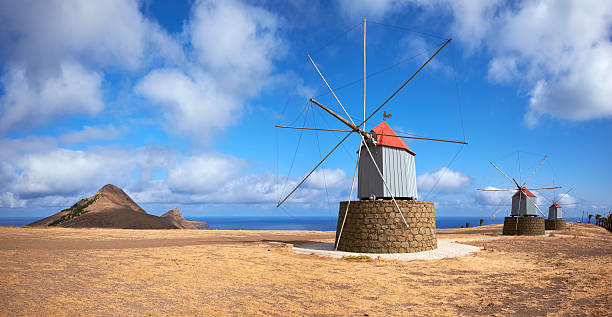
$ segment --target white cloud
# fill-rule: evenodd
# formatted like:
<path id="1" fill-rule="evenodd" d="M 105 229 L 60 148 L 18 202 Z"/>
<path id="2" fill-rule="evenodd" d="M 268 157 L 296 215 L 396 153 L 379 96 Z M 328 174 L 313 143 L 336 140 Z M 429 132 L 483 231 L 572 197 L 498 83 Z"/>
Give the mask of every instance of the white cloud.
<path id="1" fill-rule="evenodd" d="M 258 94 L 265 86 L 280 78 L 273 75 L 274 61 L 284 53 L 285 46 L 278 33 L 280 28 L 279 18 L 266 10 L 236 1 L 228 1 L 216 3 L 201 1 L 194 5 L 192 17 L 188 26 L 191 43 L 194 49 L 194 57 L 183 70 L 165 68 L 153 70 L 136 85 L 135 91 L 163 107 L 166 118 L 173 130 L 181 134 L 196 135 L 200 141 L 208 141 L 214 132 L 222 129 L 235 122 L 247 98 Z"/>
<path id="2" fill-rule="evenodd" d="M 544 114 L 567 120 L 580 121 L 612 116 L 612 61 L 610 57 L 612 53 L 612 1 L 564 1 L 542 0 L 539 1 L 526 1 L 513 5 L 499 5 L 492 9 L 490 2 L 479 6 L 479 10 L 489 11 L 490 14 L 465 21 L 455 8 L 455 18 L 460 27 L 463 22 L 479 24 L 480 33 L 460 32 L 460 37 L 463 42 L 476 46 L 484 43 L 493 56 L 489 66 L 489 78 L 494 81 L 504 83 L 515 82 L 529 87 L 529 108 L 525 116 L 525 120 L 528 126 L 535 126 Z"/>
<path id="3" fill-rule="evenodd" d="M 5 47 L 12 60 L 27 64 L 31 70 L 38 71 L 54 67 L 66 57 L 80 58 L 104 65 L 117 65 L 134 69 L 139 66 L 143 55 L 146 26 L 144 18 L 139 11 L 137 2 L 117 0 L 95 2 L 83 1 L 51 1 L 34 2 L 4 1 L 0 5 L 0 11 L 5 12 L 2 16 L 3 22 L 2 42 L 8 41 L 11 45 Z"/>
<path id="4" fill-rule="evenodd" d="M 320 169 L 314 172 L 307 180 L 305 184 L 307 187 L 319 189 L 332 188 L 336 188 L 343 185 L 346 185 L 346 174 L 344 170 L 338 168 L 336 169 Z"/>
<path id="5" fill-rule="evenodd" d="M 6 207 L 10 208 L 25 207 L 26 205 L 26 201 L 24 200 L 19 199 L 11 192 L 5 192 L 0 194 L 0 207 Z"/>
<path id="6" fill-rule="evenodd" d="M 125 0 L 115 0 L 94 2 L 86 1 L 50 1 L 33 2 L 0 1 L 0 18 L 3 22 L 0 31 L 0 55 L 6 70 L 0 79 L 4 92 L 0 102 L 0 112 L 2 116 L 0 123 L 0 134 L 13 130 L 28 129 L 47 122 L 60 116 L 89 115 L 97 113 L 104 107 L 101 88 L 104 77 L 103 69 L 119 69 L 136 70 L 153 59 L 160 58 L 169 63 L 179 63 L 183 60 L 181 47 L 157 25 L 145 19 L 140 12 L 137 1 Z"/>
<path id="7" fill-rule="evenodd" d="M 257 93 L 269 73 L 274 69 L 273 62 L 283 54 L 285 47 L 279 36 L 279 18 L 275 15 L 264 9 L 235 1 L 212 2 L 208 1 L 203 1 L 195 6 L 193 16 L 190 23 L 191 41 L 196 52 L 198 61 L 214 74 L 215 78 L 220 82 L 220 86 L 236 88 L 251 93 Z"/>
<path id="8" fill-rule="evenodd" d="M 120 133 L 118 129 L 111 125 L 96 127 L 88 126 L 84 126 L 82 130 L 70 132 L 59 136 L 59 140 L 63 143 L 68 144 L 75 144 L 88 142 L 102 140 L 111 140 L 119 137 Z"/>
<path id="9" fill-rule="evenodd" d="M 420 191 L 428 192 L 434 188 L 439 192 L 444 193 L 458 193 L 463 192 L 471 185 L 471 178 L 464 174 L 444 167 L 433 173 L 423 173 L 417 177 L 417 185 Z"/>
<path id="10" fill-rule="evenodd" d="M 197 134 L 199 138 L 207 139 L 211 137 L 215 130 L 222 129 L 231 123 L 236 111 L 241 105 L 232 95 L 221 92 L 216 81 L 209 74 L 199 72 L 195 77 L 176 69 L 159 69 L 151 72 L 136 85 L 135 91 L 160 104 L 164 107 L 166 118 L 171 128 L 180 133 L 192 133 Z"/>
<path id="11" fill-rule="evenodd" d="M 168 170 L 168 181 L 169 187 L 172 191 L 182 193 L 192 193 L 205 194 L 219 190 L 229 179 L 237 175 L 241 169 L 242 162 L 232 157 L 224 157 L 209 155 L 204 155 L 188 157 L 184 159 L 176 166 Z"/>
<path id="12" fill-rule="evenodd" d="M 203 153 L 186 156 L 160 147 L 144 147 L 126 150 L 110 146 L 92 148 L 78 151 L 61 148 L 50 138 L 29 138 L 10 140 L 0 140 L 0 144 L 6 151 L 0 152 L 0 207 L 10 208 L 35 206 L 58 207 L 69 206 L 80 199 L 93 193 L 108 182 L 122 188 L 139 203 L 225 203 L 272 204 L 278 202 L 279 198 L 298 183 L 299 179 L 286 177 L 268 172 L 254 173 L 247 171 L 247 163 L 235 157 L 213 153 Z M 325 169 L 325 187 L 322 171 L 318 172 L 292 196 L 288 203 L 310 204 L 317 207 L 323 204 L 327 194 L 333 202 L 344 198 L 345 171 L 337 169 Z"/>
<path id="13" fill-rule="evenodd" d="M 103 105 L 100 87 L 102 78 L 98 73 L 85 70 L 81 65 L 74 63 L 61 63 L 58 76 L 49 77 L 42 81 L 35 87 L 27 80 L 24 67 L 9 67 L 8 71 L 0 80 L 6 92 L 0 99 L 0 111 L 2 115 L 0 122 L 0 134 L 8 130 L 17 128 L 22 129 L 27 129 L 44 122 L 59 115 L 86 114 L 95 114 L 102 110 Z"/>
<path id="14" fill-rule="evenodd" d="M 515 194 L 515 191 L 477 191 L 475 194 L 475 199 L 478 204 L 485 206 L 500 206 L 505 203 L 510 204 L 512 196 Z M 494 190 L 499 189 L 499 188 L 488 186 L 483 189 Z"/>
<path id="15" fill-rule="evenodd" d="M 91 152 L 57 149 L 51 152 L 42 154 L 27 155 L 15 164 L 19 171 L 12 189 L 22 198 L 33 198 L 56 195 L 64 196 L 77 194 L 86 189 L 93 189 L 101 183 L 100 187 L 107 183 L 126 183 L 128 176 L 123 173 L 130 168 L 132 163 L 127 153 L 120 151 L 111 151 Z"/>
<path id="16" fill-rule="evenodd" d="M 612 41 L 612 2 L 605 0 L 571 1 L 545 0 L 519 1 L 484 0 L 462 1 L 438 0 L 434 1 L 411 1 L 411 5 L 421 8 L 429 16 L 438 16 L 442 12 L 449 12 L 453 18 L 449 28 L 455 37 L 467 50 L 467 55 L 485 53 L 490 55 L 488 78 L 493 82 L 516 85 L 526 92 L 529 98 L 524 118 L 527 125 L 533 128 L 545 115 L 566 120 L 577 121 L 612 117 Z M 403 6 L 409 3 L 404 1 L 364 1 L 342 1 L 342 10 L 352 16 L 372 15 L 377 17 L 392 16 Z"/>

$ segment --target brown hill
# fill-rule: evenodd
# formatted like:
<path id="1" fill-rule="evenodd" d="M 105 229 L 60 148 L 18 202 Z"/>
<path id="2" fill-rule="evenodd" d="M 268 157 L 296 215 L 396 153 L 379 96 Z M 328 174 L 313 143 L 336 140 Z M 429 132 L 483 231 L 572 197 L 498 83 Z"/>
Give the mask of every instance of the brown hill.
<path id="1" fill-rule="evenodd" d="M 185 219 L 184 218 L 177 207 L 176 207 L 171 210 L 160 216 L 160 218 L 164 219 L 171 224 L 174 225 L 179 228 L 184 229 L 196 229 L 196 227 Z"/>
<path id="2" fill-rule="evenodd" d="M 188 220 L 184 219 L 177 206 L 171 210 L 160 216 L 162 218 L 181 229 L 211 229 L 209 225 L 205 222 L 201 221 Z"/>
<path id="3" fill-rule="evenodd" d="M 53 215 L 32 223 L 28 226 L 50 226 L 88 228 L 94 227 L 103 228 L 144 229 L 175 229 L 184 228 L 184 226 L 180 226 L 169 221 L 167 217 L 163 218 L 148 214 L 137 204 L 121 189 L 111 184 L 104 186 L 91 197 L 82 199 L 71 207 L 63 210 Z M 179 213 L 178 214 L 182 220 L 186 221 Z"/>

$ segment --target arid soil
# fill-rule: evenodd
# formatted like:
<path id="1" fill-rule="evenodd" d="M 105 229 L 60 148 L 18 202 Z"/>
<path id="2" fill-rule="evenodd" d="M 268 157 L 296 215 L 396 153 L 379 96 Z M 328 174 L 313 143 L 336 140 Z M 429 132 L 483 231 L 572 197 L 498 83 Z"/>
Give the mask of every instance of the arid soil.
<path id="1" fill-rule="evenodd" d="M 465 229 L 441 229 L 438 238 L 493 238 L 464 242 L 484 248 L 476 254 L 444 260 L 403 262 L 371 259 L 333 259 L 293 253 L 289 247 L 293 244 L 333 241 L 334 232 L 175 230 L 68 229 L 0 228 L 0 315 L 242 315 L 348 315 L 353 316 L 494 315 L 609 316 L 612 299 L 612 234 L 589 224 L 569 224 L 569 229 L 549 237 L 498 237 L 502 225 Z"/>

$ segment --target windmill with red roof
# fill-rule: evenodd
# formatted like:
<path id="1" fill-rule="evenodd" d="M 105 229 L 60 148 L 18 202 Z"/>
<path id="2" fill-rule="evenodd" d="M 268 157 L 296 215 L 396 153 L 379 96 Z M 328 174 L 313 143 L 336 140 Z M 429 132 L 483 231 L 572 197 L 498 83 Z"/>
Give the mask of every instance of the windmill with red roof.
<path id="1" fill-rule="evenodd" d="M 561 203 L 561 200 L 566 196 L 573 190 L 573 187 L 557 198 L 555 194 L 549 207 L 548 217 L 545 222 L 546 222 L 546 230 L 560 230 L 566 228 L 566 221 L 562 217 L 562 206 L 569 206 L 577 204 L 575 203 Z"/>
<path id="2" fill-rule="evenodd" d="M 509 177 L 492 162 L 489 163 L 517 188 L 503 189 L 491 188 L 477 189 L 481 191 L 511 191 L 515 192 L 511 198 L 512 206 L 510 216 L 505 218 L 504 225 L 504 234 L 524 234 L 528 235 L 539 234 L 544 234 L 545 227 L 544 220 L 545 215 L 538 206 L 536 202 L 536 197 L 531 190 L 548 190 L 562 188 L 558 186 L 534 188 L 526 188 L 528 182 L 537 171 L 546 159 L 545 155 L 543 159 L 530 176 L 521 184 L 514 179 Z M 506 206 L 507 202 L 495 211 L 492 217 L 498 212 Z M 543 216 L 538 218 L 538 211 Z"/>
<path id="3" fill-rule="evenodd" d="M 336 241 L 335 246 L 337 250 L 381 253 L 412 252 L 430 250 L 436 248 L 434 202 L 418 202 L 414 159 L 415 153 L 404 142 L 402 138 L 465 144 L 467 142 L 422 137 L 397 135 L 384 119 L 392 117 L 385 112 L 381 123 L 368 132 L 364 125 L 407 85 L 452 39 L 447 39 L 428 60 L 366 118 L 366 107 L 365 30 L 366 23 L 364 19 L 363 24 L 364 37 L 363 48 L 364 58 L 363 81 L 364 85 L 363 98 L 363 118 L 359 118 L 354 121 L 309 54 L 308 58 L 321 79 L 342 110 L 343 115 L 337 113 L 313 98 L 308 100 L 335 118 L 349 129 L 326 129 L 275 125 L 280 128 L 336 132 L 343 132 L 347 134 L 322 159 L 276 206 L 279 207 L 313 174 L 334 151 L 352 135 L 357 135 L 360 141 L 356 165 L 348 201 L 340 203 Z M 358 174 L 358 201 L 351 201 L 357 174 Z M 411 225 L 405 218 L 411 218 Z M 346 229 L 346 237 L 341 233 Z"/>

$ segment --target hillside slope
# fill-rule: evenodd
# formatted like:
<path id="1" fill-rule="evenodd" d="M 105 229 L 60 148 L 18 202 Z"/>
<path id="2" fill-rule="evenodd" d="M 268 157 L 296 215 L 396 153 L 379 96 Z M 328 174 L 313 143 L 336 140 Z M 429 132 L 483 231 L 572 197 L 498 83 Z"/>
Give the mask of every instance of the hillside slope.
<path id="1" fill-rule="evenodd" d="M 183 218 L 176 208 L 177 215 L 173 213 L 166 217 L 159 217 L 149 214 L 136 203 L 121 189 L 111 184 L 107 184 L 90 197 L 82 199 L 71 207 L 63 210 L 55 214 L 32 223 L 27 226 L 53 226 L 79 228 L 111 228 L 134 229 L 198 229 Z"/>

